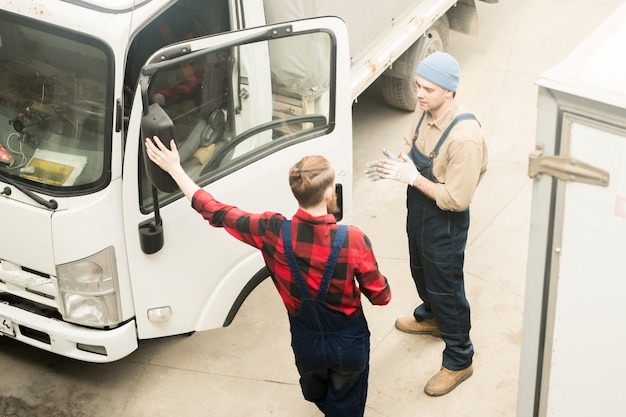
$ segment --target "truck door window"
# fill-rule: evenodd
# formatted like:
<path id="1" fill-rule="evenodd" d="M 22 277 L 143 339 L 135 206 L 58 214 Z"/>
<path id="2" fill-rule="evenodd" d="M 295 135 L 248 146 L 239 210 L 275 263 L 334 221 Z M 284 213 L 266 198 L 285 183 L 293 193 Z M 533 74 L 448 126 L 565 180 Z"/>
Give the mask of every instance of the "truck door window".
<path id="1" fill-rule="evenodd" d="M 332 96 L 334 67 L 331 36 L 325 32 L 314 32 L 289 37 L 258 41 L 238 46 L 192 53 L 185 59 L 178 58 L 171 64 L 161 66 L 150 78 L 148 90 L 149 101 L 160 103 L 175 125 L 177 143 L 184 169 L 198 184 L 205 185 L 253 163 L 263 163 L 263 158 L 287 146 L 322 135 L 332 127 Z M 142 169 L 141 199 L 144 212 L 151 212 L 152 192 Z M 160 195 L 161 204 L 166 204 L 181 195 Z"/>
<path id="2" fill-rule="evenodd" d="M 130 45 L 126 64 L 124 84 L 125 90 L 125 105 L 126 117 L 129 112 L 141 68 L 149 57 L 157 50 L 171 44 L 199 37 L 221 33 L 229 30 L 229 20 L 228 4 L 226 0 L 213 0 L 209 3 L 204 1 L 192 0 L 179 0 L 160 14 L 137 34 Z"/>
<path id="3" fill-rule="evenodd" d="M 84 193 L 105 185 L 108 180 L 112 113 L 112 97 L 111 93 L 112 61 L 110 51 L 96 40 L 51 27 L 29 23 L 17 16 L 0 13 L 0 143 L 11 161 L 0 165 L 0 171 L 37 189 L 44 189 L 52 194 Z"/>

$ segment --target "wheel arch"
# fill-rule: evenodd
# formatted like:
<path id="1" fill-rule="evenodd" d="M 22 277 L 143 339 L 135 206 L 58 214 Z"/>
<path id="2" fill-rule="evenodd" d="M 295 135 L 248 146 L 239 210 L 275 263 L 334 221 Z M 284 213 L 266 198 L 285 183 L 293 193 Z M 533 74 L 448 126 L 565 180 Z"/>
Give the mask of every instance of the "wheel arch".
<path id="1" fill-rule="evenodd" d="M 235 300 L 228 313 L 223 324 L 223 327 L 227 327 L 231 324 L 239 310 L 247 298 L 257 286 L 270 276 L 268 268 L 264 267 L 256 273 L 248 282 L 242 289 L 239 294 Z"/>

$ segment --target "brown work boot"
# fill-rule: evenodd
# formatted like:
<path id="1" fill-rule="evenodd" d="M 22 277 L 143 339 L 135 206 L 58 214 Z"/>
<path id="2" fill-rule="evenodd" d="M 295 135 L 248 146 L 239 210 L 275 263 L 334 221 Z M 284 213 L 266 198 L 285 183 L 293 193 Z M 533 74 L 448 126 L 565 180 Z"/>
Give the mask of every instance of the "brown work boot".
<path id="1" fill-rule="evenodd" d="M 396 328 L 404 332 L 415 334 L 429 334 L 435 337 L 441 337 L 440 332 L 434 319 L 425 319 L 419 322 L 412 316 L 402 316 L 398 317 L 395 323 Z"/>
<path id="2" fill-rule="evenodd" d="M 428 396 L 442 396 L 452 391 L 458 385 L 472 376 L 473 372 L 472 364 L 464 369 L 456 371 L 451 371 L 444 367 L 441 367 L 440 371 L 429 380 L 425 386 L 424 391 Z"/>

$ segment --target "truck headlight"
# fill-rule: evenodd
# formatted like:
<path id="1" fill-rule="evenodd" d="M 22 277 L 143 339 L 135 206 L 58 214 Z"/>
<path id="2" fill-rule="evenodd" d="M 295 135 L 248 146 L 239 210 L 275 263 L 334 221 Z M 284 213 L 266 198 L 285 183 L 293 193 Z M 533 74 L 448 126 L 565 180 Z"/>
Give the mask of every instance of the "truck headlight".
<path id="1" fill-rule="evenodd" d="M 87 326 L 104 327 L 118 325 L 121 321 L 121 307 L 114 248 L 110 247 L 100 252 L 81 260 L 57 266 L 57 279 L 60 296 L 61 312 L 64 320 Z"/>

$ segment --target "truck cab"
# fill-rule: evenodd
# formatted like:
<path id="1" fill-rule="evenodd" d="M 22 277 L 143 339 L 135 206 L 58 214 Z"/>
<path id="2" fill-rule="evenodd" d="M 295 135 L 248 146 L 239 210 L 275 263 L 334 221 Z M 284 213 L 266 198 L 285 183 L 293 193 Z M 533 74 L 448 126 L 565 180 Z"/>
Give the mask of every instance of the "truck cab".
<path id="1" fill-rule="evenodd" d="M 13 2 L 0 10 L 0 220 L 3 236 L 0 245 L 0 334 L 52 352 L 90 362 L 111 362 L 136 350 L 139 339 L 190 333 L 228 325 L 251 290 L 269 275 L 258 252 L 205 223 L 192 209 L 180 191 L 146 163 L 141 151 L 145 135 L 159 133 L 164 140 L 176 139 L 185 168 L 192 178 L 220 199 L 251 211 L 275 210 L 289 216 L 298 208 L 286 181 L 289 167 L 306 154 L 324 154 L 335 166 L 343 213 L 336 216 L 351 216 L 352 159 L 348 45 L 345 25 L 337 17 L 266 25 L 262 1 L 98 1 L 51 1 L 43 3 Z M 147 126 L 156 126 L 161 130 L 145 132 Z"/>

